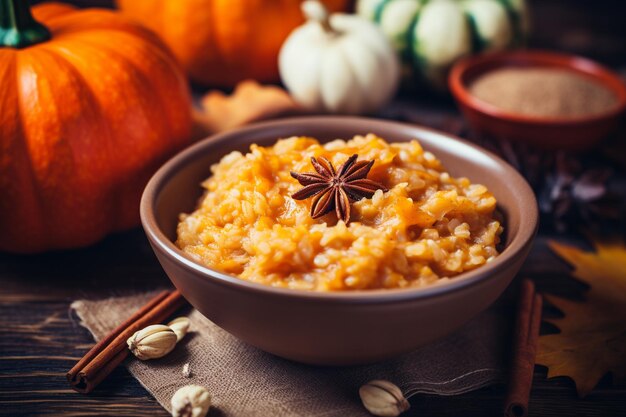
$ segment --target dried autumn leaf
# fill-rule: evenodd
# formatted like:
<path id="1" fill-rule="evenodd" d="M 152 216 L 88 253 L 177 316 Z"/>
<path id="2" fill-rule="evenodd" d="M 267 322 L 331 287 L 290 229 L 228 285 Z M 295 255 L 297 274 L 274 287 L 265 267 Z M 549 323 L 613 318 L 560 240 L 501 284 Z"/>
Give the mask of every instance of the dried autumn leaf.
<path id="1" fill-rule="evenodd" d="M 575 381 L 578 393 L 582 397 L 589 393 L 606 373 L 611 372 L 615 379 L 626 378 L 626 248 L 623 243 L 615 242 L 594 242 L 596 252 L 586 252 L 577 248 L 550 241 L 551 249 L 574 267 L 573 275 L 590 286 L 585 302 L 576 302 L 552 296 L 546 296 L 547 300 L 565 313 L 563 318 L 547 320 L 560 328 L 561 333 L 541 336 L 539 342 L 539 351 L 536 362 L 549 368 L 548 377 L 567 376 Z"/>
<path id="2" fill-rule="evenodd" d="M 249 123 L 269 119 L 282 115 L 303 112 L 285 90 L 276 86 L 265 86 L 251 80 L 246 80 L 239 83 L 231 95 L 227 95 L 217 90 L 210 91 L 200 99 L 202 110 L 195 110 L 194 116 L 197 126 L 202 133 L 209 134 L 226 130 Z"/>

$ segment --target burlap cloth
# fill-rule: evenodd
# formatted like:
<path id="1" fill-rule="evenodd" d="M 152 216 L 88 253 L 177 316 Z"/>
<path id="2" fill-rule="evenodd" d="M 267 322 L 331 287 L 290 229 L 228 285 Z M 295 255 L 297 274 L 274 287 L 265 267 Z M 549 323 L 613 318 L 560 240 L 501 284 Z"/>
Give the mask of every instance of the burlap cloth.
<path id="1" fill-rule="evenodd" d="M 401 387 L 406 396 L 417 393 L 452 395 L 463 393 L 502 380 L 505 372 L 511 320 L 493 307 L 484 312 L 451 336 L 405 355 L 385 362 L 367 366 L 340 368 L 306 366 L 281 359 L 245 344 L 218 327 L 195 310 L 188 312 L 191 323 L 190 331 L 172 353 L 160 359 L 143 362 L 131 357 L 125 362 L 131 374 L 169 411 L 171 397 L 179 387 L 189 384 L 198 384 L 206 387 L 213 397 L 214 407 L 208 416 L 268 417 L 299 416 L 370 416 L 361 405 L 358 395 L 359 386 L 371 379 L 388 379 Z M 94 301 L 80 300 L 71 304 L 83 325 L 99 340 L 152 297 L 154 293 L 145 294 Z M 183 375 L 184 364 L 189 364 L 190 376 Z"/>

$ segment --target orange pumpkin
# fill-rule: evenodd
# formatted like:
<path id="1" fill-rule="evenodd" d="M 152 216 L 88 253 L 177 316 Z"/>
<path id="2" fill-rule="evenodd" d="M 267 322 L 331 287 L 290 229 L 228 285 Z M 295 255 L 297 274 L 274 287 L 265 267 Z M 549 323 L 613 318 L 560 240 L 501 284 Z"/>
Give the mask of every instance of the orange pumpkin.
<path id="1" fill-rule="evenodd" d="M 0 251 L 29 252 L 83 246 L 95 242 L 108 233 L 136 226 L 139 220 L 138 206 L 142 190 L 149 177 L 165 158 L 188 143 L 191 129 L 190 96 L 184 75 L 170 52 L 154 34 L 114 12 L 96 9 L 76 10 L 67 5 L 45 4 L 33 8 L 34 20 L 26 0 L 0 0 L 0 164 Z"/>
<path id="2" fill-rule="evenodd" d="M 301 0 L 117 0 L 118 6 L 126 13 L 155 31 L 169 46 L 187 71 L 192 80 L 200 84 L 224 87 L 231 87 L 241 80 L 249 78 L 264 82 L 279 81 L 277 58 L 281 45 L 292 30 L 304 21 L 300 8 Z M 324 0 L 325 4 L 333 11 L 345 10 L 351 0 Z"/>

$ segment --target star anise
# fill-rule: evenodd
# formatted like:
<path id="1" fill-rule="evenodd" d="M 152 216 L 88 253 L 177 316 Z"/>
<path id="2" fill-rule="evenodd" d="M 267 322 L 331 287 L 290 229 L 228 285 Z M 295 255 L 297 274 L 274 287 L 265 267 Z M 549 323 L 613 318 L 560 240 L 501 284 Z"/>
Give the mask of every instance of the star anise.
<path id="1" fill-rule="evenodd" d="M 300 200 L 315 196 L 311 208 L 311 217 L 315 219 L 335 210 L 338 219 L 348 223 L 350 219 L 351 203 L 366 198 L 371 198 L 376 191 L 381 188 L 384 192 L 389 191 L 382 185 L 366 178 L 375 161 L 357 161 L 358 155 L 354 154 L 336 170 L 330 161 L 323 157 L 318 158 L 312 157 L 311 162 L 317 173 L 301 173 L 291 172 L 291 176 L 297 180 L 304 187 L 292 195 L 293 199 Z"/>

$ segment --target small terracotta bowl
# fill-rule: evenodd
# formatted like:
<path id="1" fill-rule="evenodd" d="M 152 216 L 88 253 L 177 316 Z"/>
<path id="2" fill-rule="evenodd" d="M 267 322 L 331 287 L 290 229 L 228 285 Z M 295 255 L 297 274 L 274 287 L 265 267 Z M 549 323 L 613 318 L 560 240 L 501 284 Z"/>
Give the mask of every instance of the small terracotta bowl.
<path id="1" fill-rule="evenodd" d="M 537 226 L 537 205 L 532 190 L 521 176 L 501 159 L 471 144 L 429 129 L 399 123 L 347 117 L 304 117 L 256 124 L 211 137 L 187 149 L 166 163 L 151 179 L 144 192 L 141 203 L 141 219 L 148 238 L 167 275 L 190 303 L 213 322 L 247 343 L 284 358 L 311 364 L 326 365 L 345 365 L 369 363 L 407 352 L 451 333 L 490 305 L 508 285 L 528 254 Z M 506 234 L 503 252 L 487 265 L 436 285 L 421 289 L 399 289 L 328 293 L 276 288 L 249 282 L 198 264 L 174 245 L 179 213 L 194 211 L 202 192 L 200 183 L 210 175 L 210 166 L 233 150 L 248 151 L 250 144 L 273 145 L 277 139 L 297 135 L 309 135 L 324 141 L 372 132 L 392 142 L 419 139 L 425 148 L 441 159 L 453 175 L 469 177 L 473 181 L 485 184 L 494 194 L 505 219 Z"/>
<path id="2" fill-rule="evenodd" d="M 529 143 L 544 149 L 584 150 L 594 145 L 616 129 L 626 108 L 626 87 L 618 75 L 597 63 L 581 57 L 544 51 L 520 51 L 481 55 L 459 60 L 452 69 L 449 78 L 449 87 L 470 126 L 476 133 L 496 138 Z M 569 118 L 537 117 L 508 112 L 500 109 L 475 97 L 466 88 L 476 79 L 487 72 L 504 67 L 546 67 L 570 70 L 598 81 L 616 94 L 619 104 L 612 110 L 599 115 L 584 117 Z"/>

